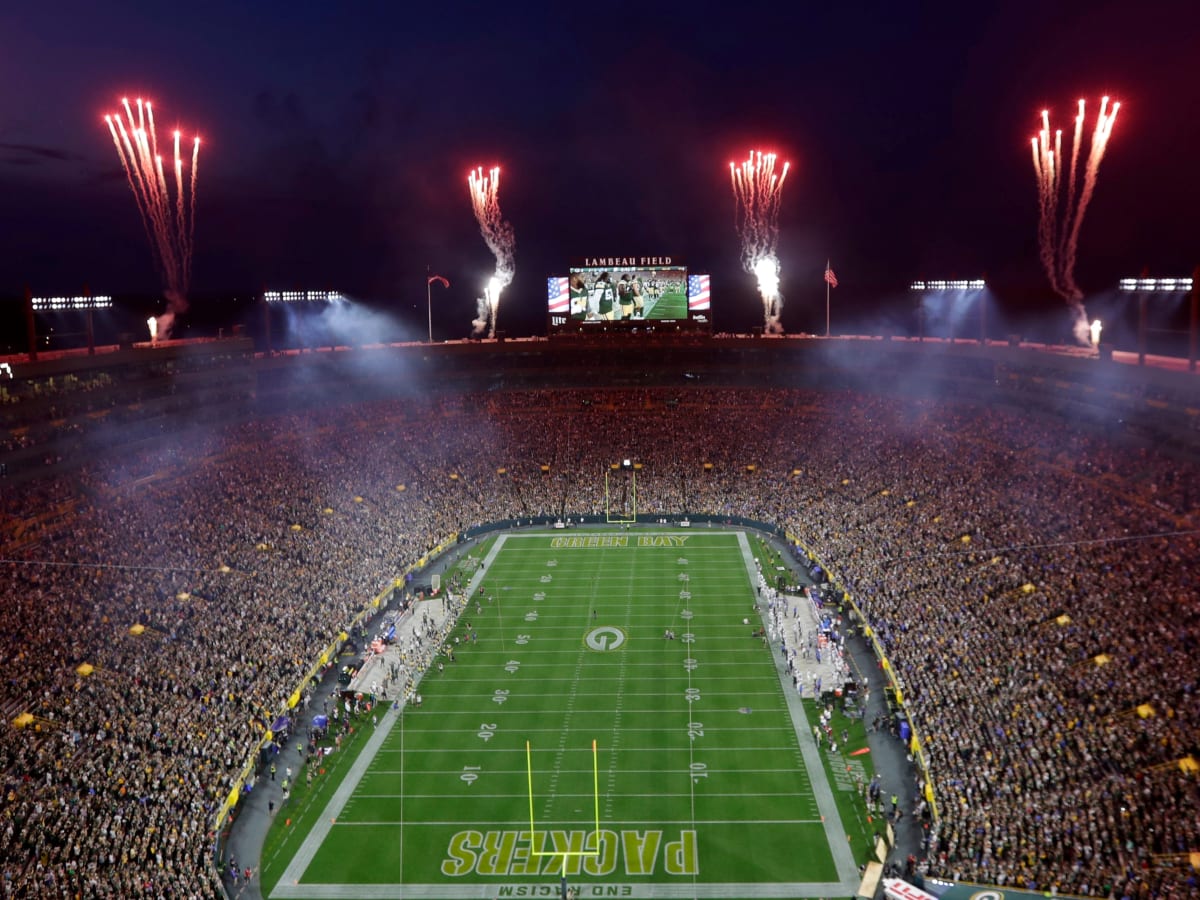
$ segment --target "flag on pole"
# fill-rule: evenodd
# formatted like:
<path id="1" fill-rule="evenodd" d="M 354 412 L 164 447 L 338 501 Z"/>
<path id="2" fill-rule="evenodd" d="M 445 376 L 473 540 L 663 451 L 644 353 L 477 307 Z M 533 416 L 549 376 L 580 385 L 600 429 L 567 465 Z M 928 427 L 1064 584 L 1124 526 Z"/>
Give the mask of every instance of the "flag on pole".
<path id="1" fill-rule="evenodd" d="M 824 274 L 824 281 L 831 287 L 836 288 L 838 285 L 838 280 L 830 265 L 829 261 L 827 261 L 827 265 Z"/>
<path id="2" fill-rule="evenodd" d="M 433 283 L 438 282 L 445 288 L 449 288 L 450 284 L 448 280 L 442 276 L 438 275 L 433 275 L 428 277 L 427 284 L 431 286 Z"/>

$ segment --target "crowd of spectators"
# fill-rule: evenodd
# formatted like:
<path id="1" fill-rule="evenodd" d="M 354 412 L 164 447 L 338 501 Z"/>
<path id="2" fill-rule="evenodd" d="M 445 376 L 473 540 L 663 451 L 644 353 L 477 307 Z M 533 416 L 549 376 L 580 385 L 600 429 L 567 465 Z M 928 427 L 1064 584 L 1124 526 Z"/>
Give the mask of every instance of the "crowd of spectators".
<path id="1" fill-rule="evenodd" d="M 52 499 L 70 522 L 11 552 L 0 570 L 4 716 L 32 713 L 34 723 L 0 731 L 5 803 L 0 831 L 6 896 L 215 897 L 213 818 L 261 734 L 329 642 L 384 586 L 446 536 L 472 525 L 512 518 L 603 513 L 611 463 L 634 460 L 638 512 L 747 517 L 780 525 L 807 543 L 838 576 L 874 626 L 894 666 L 927 760 L 939 811 L 926 870 L 954 878 L 1101 897 L 1200 896 L 1185 854 L 1200 847 L 1198 780 L 1179 763 L 1196 749 L 1200 712 L 1196 682 L 1200 613 L 1193 604 L 1200 561 L 1188 493 L 1200 474 L 1195 466 L 1103 442 L 1063 421 L 1038 422 L 1013 411 L 847 394 L 696 388 L 667 390 L 497 392 L 351 405 L 273 417 L 212 430 L 187 429 L 43 481 L 4 501 L 6 522 L 18 522 Z"/>

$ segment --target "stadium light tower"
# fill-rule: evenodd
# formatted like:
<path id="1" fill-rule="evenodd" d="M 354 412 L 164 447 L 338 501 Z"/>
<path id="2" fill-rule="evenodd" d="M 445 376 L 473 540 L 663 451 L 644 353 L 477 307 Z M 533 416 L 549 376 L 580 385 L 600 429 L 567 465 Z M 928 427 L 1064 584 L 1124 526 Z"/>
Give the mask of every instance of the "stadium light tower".
<path id="1" fill-rule="evenodd" d="M 266 354 L 270 355 L 272 348 L 270 310 L 273 305 L 284 308 L 305 304 L 332 304 L 349 302 L 349 298 L 339 291 L 319 290 L 298 291 L 300 290 L 276 291 L 264 290 L 262 296 Z"/>
<path id="2" fill-rule="evenodd" d="M 983 294 L 987 287 L 985 278 L 976 279 L 935 279 L 931 280 L 919 279 L 910 283 L 909 291 L 920 294 L 917 307 L 919 339 L 924 340 L 924 296 L 937 295 L 945 296 L 957 293 L 960 299 L 973 299 L 977 294 L 980 313 L 980 331 L 979 342 L 986 345 L 987 333 L 986 300 Z M 955 339 L 954 329 L 955 318 L 950 316 L 950 340 L 952 344 Z"/>
<path id="3" fill-rule="evenodd" d="M 105 295 L 92 296 L 86 288 L 83 295 L 75 296 L 34 297 L 27 287 L 26 295 L 29 313 L 28 318 L 29 339 L 31 360 L 36 360 L 36 327 L 34 321 L 34 313 L 51 313 L 73 311 L 83 311 L 86 315 L 86 328 L 87 344 L 89 355 L 95 355 L 95 346 L 93 312 L 98 309 L 108 309 L 112 307 L 112 297 Z"/>
<path id="4" fill-rule="evenodd" d="M 1147 301 L 1151 295 L 1177 295 L 1181 293 L 1190 293 L 1191 309 L 1189 331 L 1189 370 L 1195 371 L 1197 355 L 1197 333 L 1200 326 L 1200 316 L 1198 312 L 1197 282 L 1200 278 L 1200 267 L 1197 267 L 1192 277 L 1177 277 L 1157 278 L 1144 276 L 1123 278 L 1119 280 L 1119 289 L 1122 293 L 1135 294 L 1138 298 L 1138 365 L 1145 365 L 1147 337 Z"/>

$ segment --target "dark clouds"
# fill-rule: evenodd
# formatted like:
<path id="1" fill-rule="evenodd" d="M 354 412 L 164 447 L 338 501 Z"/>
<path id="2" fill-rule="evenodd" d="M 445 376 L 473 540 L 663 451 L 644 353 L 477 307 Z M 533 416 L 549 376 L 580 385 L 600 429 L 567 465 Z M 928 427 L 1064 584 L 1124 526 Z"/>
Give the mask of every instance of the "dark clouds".
<path id="1" fill-rule="evenodd" d="M 5 164 L 23 166 L 59 162 L 77 162 L 83 158 L 79 155 L 59 148 L 53 147 L 14 143 L 0 143 L 0 158 Z"/>

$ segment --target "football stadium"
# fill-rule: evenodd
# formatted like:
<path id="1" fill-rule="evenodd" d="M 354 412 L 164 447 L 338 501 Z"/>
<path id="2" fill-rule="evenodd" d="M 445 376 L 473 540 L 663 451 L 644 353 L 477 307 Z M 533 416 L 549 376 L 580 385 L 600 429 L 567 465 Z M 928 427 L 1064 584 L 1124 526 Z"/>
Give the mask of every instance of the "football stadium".
<path id="1" fill-rule="evenodd" d="M 0 896 L 5 900 L 1048 900 L 1200 900 L 1200 276 L 1191 211 L 1200 203 L 1196 0 L 1138 4 L 701 4 L 103 3 L 63 0 L 5 10 L 0 140 Z"/>
<path id="2" fill-rule="evenodd" d="M 685 331 L 582 331 L 535 339 L 266 350 L 242 333 L 204 341 L 159 341 L 12 358 L 4 389 L 4 580 L 5 652 L 5 883 L 18 896 L 346 898 L 557 897 L 956 897 L 1053 892 L 1081 896 L 1187 895 L 1196 858 L 1195 640 L 1197 387 L 1186 362 L 992 341 L 742 336 Z"/>

